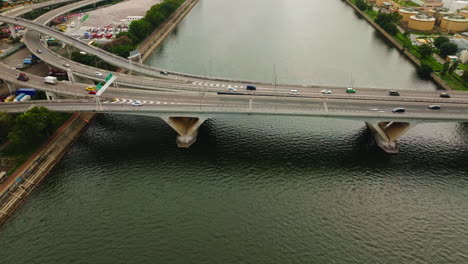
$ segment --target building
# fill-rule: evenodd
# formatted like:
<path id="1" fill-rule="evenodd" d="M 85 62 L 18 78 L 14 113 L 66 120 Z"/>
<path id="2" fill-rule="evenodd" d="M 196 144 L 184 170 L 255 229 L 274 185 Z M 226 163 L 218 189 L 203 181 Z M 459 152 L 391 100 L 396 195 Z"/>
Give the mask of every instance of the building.
<path id="1" fill-rule="evenodd" d="M 411 30 L 422 31 L 428 32 L 433 30 L 436 20 L 434 17 L 426 15 L 427 14 L 417 14 L 419 15 L 414 15 L 410 17 L 408 24 L 408 26 Z"/>
<path id="2" fill-rule="evenodd" d="M 443 0 L 444 6 L 445 7 L 453 11 L 454 11 L 465 8 L 468 6 L 468 0 Z"/>
<path id="3" fill-rule="evenodd" d="M 463 16 L 457 15 L 453 15 L 451 16 L 447 16 L 442 18 L 441 20 L 440 27 L 442 31 L 447 32 L 461 32 L 468 31 L 468 19 Z"/>
<path id="4" fill-rule="evenodd" d="M 459 15 L 461 15 L 465 17 L 466 18 L 468 18 L 468 9 L 463 9 L 459 10 Z"/>
<path id="5" fill-rule="evenodd" d="M 408 23 L 411 16 L 418 15 L 419 13 L 420 12 L 416 9 L 412 8 L 402 8 L 398 10 L 398 13 L 402 16 L 402 20 L 400 21 Z"/>

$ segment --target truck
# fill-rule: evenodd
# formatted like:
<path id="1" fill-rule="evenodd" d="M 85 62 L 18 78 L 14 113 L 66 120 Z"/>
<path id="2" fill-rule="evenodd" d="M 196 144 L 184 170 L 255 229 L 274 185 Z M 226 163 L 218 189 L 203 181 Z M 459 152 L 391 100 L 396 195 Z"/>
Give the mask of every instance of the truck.
<path id="1" fill-rule="evenodd" d="M 23 64 L 33 64 L 33 63 L 32 59 L 28 58 L 24 58 L 26 59 L 23 59 Z"/>
<path id="2" fill-rule="evenodd" d="M 54 86 L 57 82 L 57 78 L 53 76 L 46 76 L 44 79 L 45 83 L 52 84 L 54 84 Z"/>
<path id="3" fill-rule="evenodd" d="M 36 89 L 28 88 L 21 88 L 16 90 L 16 95 L 18 95 L 22 93 L 28 95 L 32 97 L 33 96 L 37 93 L 37 90 Z"/>
<path id="4" fill-rule="evenodd" d="M 27 101 L 31 99 L 31 96 L 29 95 L 25 95 L 21 98 L 20 98 L 19 102 L 22 102 Z"/>
<path id="5" fill-rule="evenodd" d="M 50 69 L 48 73 L 49 76 L 67 76 L 67 72 L 62 70 L 56 69 Z"/>
<path id="6" fill-rule="evenodd" d="M 48 38 L 47 41 L 47 45 L 50 46 L 58 46 L 59 44 L 59 42 L 54 38 Z"/>
<path id="7" fill-rule="evenodd" d="M 34 64 L 38 62 L 40 62 L 40 60 L 36 55 L 32 54 L 27 57 L 28 58 L 23 59 L 23 64 Z"/>
<path id="8" fill-rule="evenodd" d="M 18 102 L 26 95 L 23 93 L 20 94 L 16 96 L 16 99 L 15 97 L 13 101 L 16 102 Z"/>

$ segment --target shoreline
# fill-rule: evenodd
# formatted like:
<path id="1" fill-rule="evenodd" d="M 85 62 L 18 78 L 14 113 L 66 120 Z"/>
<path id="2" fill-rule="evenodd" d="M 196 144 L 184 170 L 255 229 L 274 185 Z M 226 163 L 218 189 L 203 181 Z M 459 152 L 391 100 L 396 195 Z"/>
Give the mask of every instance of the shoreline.
<path id="1" fill-rule="evenodd" d="M 393 37 L 377 24 L 363 12 L 349 0 L 344 1 L 349 5 L 375 29 L 388 41 L 402 54 L 410 61 L 416 66 L 419 67 L 421 64 L 420 60 L 413 55 L 402 45 L 396 41 Z M 451 86 L 447 82 L 443 80 L 433 72 L 431 72 L 431 79 L 440 89 L 445 90 L 453 90 Z"/>
<path id="2" fill-rule="evenodd" d="M 95 113 L 74 113 L 65 123 L 61 125 L 50 138 L 18 168 L 6 179 L 0 191 L 0 225 L 4 224 L 25 201 L 30 194 L 55 166 L 78 138 L 82 135 L 96 115 Z"/>

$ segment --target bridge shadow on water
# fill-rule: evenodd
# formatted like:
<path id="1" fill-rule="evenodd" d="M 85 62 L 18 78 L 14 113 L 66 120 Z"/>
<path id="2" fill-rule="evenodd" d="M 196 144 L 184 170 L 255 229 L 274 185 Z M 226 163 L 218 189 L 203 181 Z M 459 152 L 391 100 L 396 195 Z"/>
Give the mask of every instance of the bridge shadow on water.
<path id="1" fill-rule="evenodd" d="M 278 122 L 278 118 L 250 119 L 245 120 L 209 119 L 200 128 L 197 142 L 188 149 L 178 149 L 175 143 L 176 133 L 160 118 L 110 115 L 100 115 L 85 135 L 79 140 L 78 145 L 89 148 L 93 159 L 98 160 L 102 159 L 117 162 L 136 162 L 140 159 L 152 159 L 156 162 L 163 161 L 169 157 L 186 163 L 227 161 L 238 164 L 252 164 L 264 166 L 281 166 L 285 163 L 300 167 L 319 166 L 352 168 L 353 167 L 373 168 L 396 167 L 425 167 L 428 162 L 435 166 L 445 164 L 446 160 L 435 154 L 450 154 L 452 162 L 462 165 L 467 153 L 466 150 L 454 151 L 448 146 L 444 146 L 442 142 L 425 142 L 420 144 L 411 138 L 403 137 L 400 141 L 400 153 L 395 155 L 386 154 L 379 149 L 363 123 L 351 121 L 323 121 L 324 119 L 310 119 L 314 122 L 320 121 L 317 127 L 301 124 L 309 119 L 298 118 L 291 119 L 285 118 Z M 341 122 L 352 125 L 349 129 L 342 128 Z M 467 131 L 465 124 L 460 126 L 460 130 Z"/>

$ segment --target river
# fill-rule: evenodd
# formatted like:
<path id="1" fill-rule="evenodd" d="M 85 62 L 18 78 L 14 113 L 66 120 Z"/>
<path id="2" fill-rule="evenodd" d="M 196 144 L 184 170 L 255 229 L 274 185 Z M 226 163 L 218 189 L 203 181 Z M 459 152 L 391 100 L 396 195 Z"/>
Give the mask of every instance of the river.
<path id="1" fill-rule="evenodd" d="M 467 201 L 468 173 L 468 125 L 453 123 L 419 124 L 400 139 L 400 154 L 387 156 L 369 145 L 369 135 L 363 123 L 354 121 L 299 117 L 221 116 L 202 125 L 197 143 L 188 149 L 177 149 L 175 142 L 175 133 L 159 118 L 132 116 L 100 115 L 30 198 L 0 232 L 0 263 L 330 263 L 464 263 L 468 257 Z M 434 86 L 415 77 L 413 66 L 379 39 L 372 29 L 341 1 L 320 1 L 321 12 L 307 11 L 313 1 L 251 1 L 202 0 L 188 16 L 155 57 L 155 62 L 172 70 L 202 74 L 207 65 L 195 59 L 215 54 L 212 66 L 231 61 L 233 66 L 211 67 L 213 76 L 261 80 L 271 79 L 271 62 L 275 63 L 283 82 L 307 83 L 317 81 L 341 84 L 349 82 L 352 75 L 356 85 L 382 87 L 396 86 L 432 90 Z M 301 43 L 306 34 L 299 30 L 316 30 L 307 23 L 298 23 L 319 15 L 328 15 L 326 10 L 333 10 L 342 28 L 336 35 L 355 42 L 354 36 L 363 36 L 357 50 L 340 45 L 346 53 L 331 44 L 322 44 L 323 48 L 312 55 L 299 52 L 301 45 L 310 46 L 330 38 L 327 34 L 307 44 Z M 208 37 L 203 44 L 197 44 L 198 34 L 204 36 L 204 25 L 234 41 L 234 34 L 245 41 L 246 16 L 253 13 L 262 18 L 255 25 L 259 44 L 275 26 L 275 34 L 290 38 L 281 44 L 253 46 L 250 55 L 236 53 L 242 40 L 229 47 L 217 47 Z M 247 70 L 236 63 L 245 60 L 265 65 Z M 281 61 L 264 56 L 273 50 L 287 53 Z M 310 58 L 331 58 L 330 66 L 322 67 Z M 346 77 L 327 77 L 331 68 L 340 69 Z M 344 54 L 362 61 L 350 61 L 323 54 Z M 289 65 L 306 65 L 309 70 L 298 74 Z M 375 69 L 376 65 L 393 74 L 391 78 Z M 297 26 L 277 28 L 289 20 Z M 376 50 L 386 52 L 384 56 L 370 57 Z M 351 34 L 346 30 L 351 24 L 356 26 Z M 181 43 L 179 38 L 194 41 Z M 379 78 L 368 72 L 379 72 Z M 232 45 L 224 38 L 224 45 Z"/>

